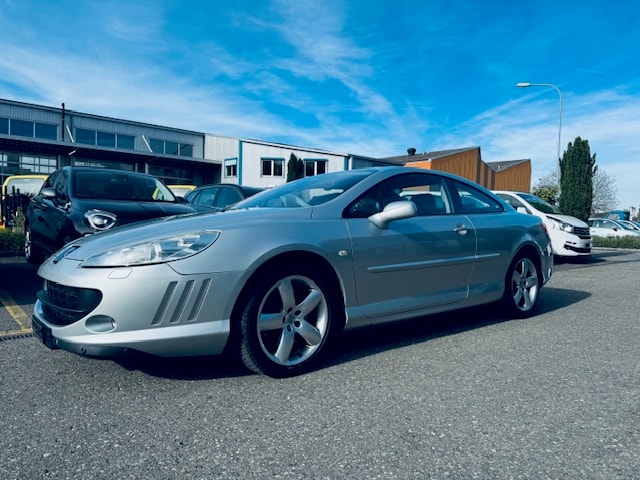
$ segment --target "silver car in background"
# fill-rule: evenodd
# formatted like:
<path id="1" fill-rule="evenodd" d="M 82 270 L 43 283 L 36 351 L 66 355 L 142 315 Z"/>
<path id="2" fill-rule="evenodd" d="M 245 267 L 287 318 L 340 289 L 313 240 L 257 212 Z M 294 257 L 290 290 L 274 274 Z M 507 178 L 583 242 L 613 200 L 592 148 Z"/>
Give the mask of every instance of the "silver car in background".
<path id="1" fill-rule="evenodd" d="M 402 167 L 381 167 L 330 173 L 298 180 L 252 196 L 224 212 L 165 218 L 93 235 L 67 245 L 42 264 L 38 272 L 45 282 L 34 307 L 33 330 L 49 348 L 61 348 L 87 356 L 112 356 L 132 350 L 160 356 L 210 355 L 230 348 L 250 370 L 279 378 L 303 373 L 318 361 L 341 329 L 361 327 L 499 301 L 512 317 L 525 317 L 535 311 L 541 288 L 551 277 L 553 257 L 547 233 L 539 217 L 520 214 L 502 200 L 476 184 L 446 173 Z"/>

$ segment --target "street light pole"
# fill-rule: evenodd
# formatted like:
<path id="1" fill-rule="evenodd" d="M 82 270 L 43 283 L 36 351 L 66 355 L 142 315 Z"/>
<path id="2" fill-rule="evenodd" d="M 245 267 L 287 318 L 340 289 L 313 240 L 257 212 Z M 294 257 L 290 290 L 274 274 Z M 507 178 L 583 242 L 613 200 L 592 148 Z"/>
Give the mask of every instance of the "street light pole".
<path id="1" fill-rule="evenodd" d="M 558 142 L 557 151 L 558 161 L 560 161 L 561 141 L 562 116 L 562 94 L 560 90 L 556 85 L 552 84 L 543 83 L 539 83 L 519 82 L 516 86 L 520 88 L 523 88 L 535 86 L 541 86 L 552 87 L 558 92 L 560 100 L 559 128 L 558 129 Z"/>

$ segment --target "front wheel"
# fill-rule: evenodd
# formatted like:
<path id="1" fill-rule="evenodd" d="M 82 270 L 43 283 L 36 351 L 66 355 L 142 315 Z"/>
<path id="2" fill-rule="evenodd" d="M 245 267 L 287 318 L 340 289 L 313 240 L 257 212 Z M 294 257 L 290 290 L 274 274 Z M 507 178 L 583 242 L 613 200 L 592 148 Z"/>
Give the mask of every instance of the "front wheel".
<path id="1" fill-rule="evenodd" d="M 509 313 L 519 318 L 523 318 L 532 314 L 538 302 L 541 284 L 541 275 L 535 262 L 530 258 L 526 256 L 522 256 L 515 259 L 511 264 L 507 273 L 505 284 L 505 291 L 503 299 L 504 304 Z"/>
<path id="2" fill-rule="evenodd" d="M 39 250 L 33 241 L 33 235 L 31 230 L 28 226 L 25 230 L 25 236 L 24 251 L 25 257 L 28 263 L 35 264 L 39 264 L 44 260 L 44 255 Z"/>
<path id="3" fill-rule="evenodd" d="M 306 371 L 321 355 L 326 349 L 334 329 L 338 328 L 340 313 L 340 304 L 337 293 L 328 280 L 317 271 L 298 266 L 288 266 L 280 270 L 261 276 L 255 285 L 240 319 L 241 333 L 241 343 L 240 350 L 241 358 L 246 367 L 255 372 L 278 378 L 293 376 Z"/>

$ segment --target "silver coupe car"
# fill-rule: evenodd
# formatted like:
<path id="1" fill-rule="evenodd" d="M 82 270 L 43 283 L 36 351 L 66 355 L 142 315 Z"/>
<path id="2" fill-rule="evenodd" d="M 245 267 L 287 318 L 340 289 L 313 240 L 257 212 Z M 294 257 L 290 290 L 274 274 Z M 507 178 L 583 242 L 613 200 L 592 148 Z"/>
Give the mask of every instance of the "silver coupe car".
<path id="1" fill-rule="evenodd" d="M 59 348 L 89 356 L 112 356 L 133 350 L 160 356 L 216 355 L 230 348 L 250 370 L 275 377 L 293 376 L 309 369 L 327 350 L 328 345 L 343 328 L 362 327 L 431 314 L 497 301 L 514 317 L 530 316 L 539 300 L 540 289 L 551 277 L 553 258 L 548 236 L 540 218 L 520 214 L 502 200 L 471 181 L 440 172 L 402 167 L 379 167 L 331 173 L 305 178 L 260 193 L 223 212 L 167 217 L 90 235 L 66 245 L 43 263 L 38 272 L 45 284 L 38 294 L 33 317 L 34 332 L 49 348 Z"/>

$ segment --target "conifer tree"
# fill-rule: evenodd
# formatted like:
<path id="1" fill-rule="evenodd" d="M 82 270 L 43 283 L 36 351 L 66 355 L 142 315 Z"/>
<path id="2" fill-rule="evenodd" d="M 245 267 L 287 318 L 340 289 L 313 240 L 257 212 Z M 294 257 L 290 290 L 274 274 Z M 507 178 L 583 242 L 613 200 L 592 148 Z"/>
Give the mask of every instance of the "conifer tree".
<path id="1" fill-rule="evenodd" d="M 590 215 L 593 196 L 593 177 L 597 171 L 596 160 L 596 155 L 591 155 L 588 141 L 577 137 L 573 143 L 569 143 L 567 148 L 559 162 L 560 168 L 560 187 L 559 208 L 564 213 L 586 221 Z"/>
<path id="2" fill-rule="evenodd" d="M 302 160 L 297 158 L 295 154 L 291 152 L 290 158 L 287 164 L 287 174 L 286 183 L 303 177 L 304 171 L 304 164 Z"/>

